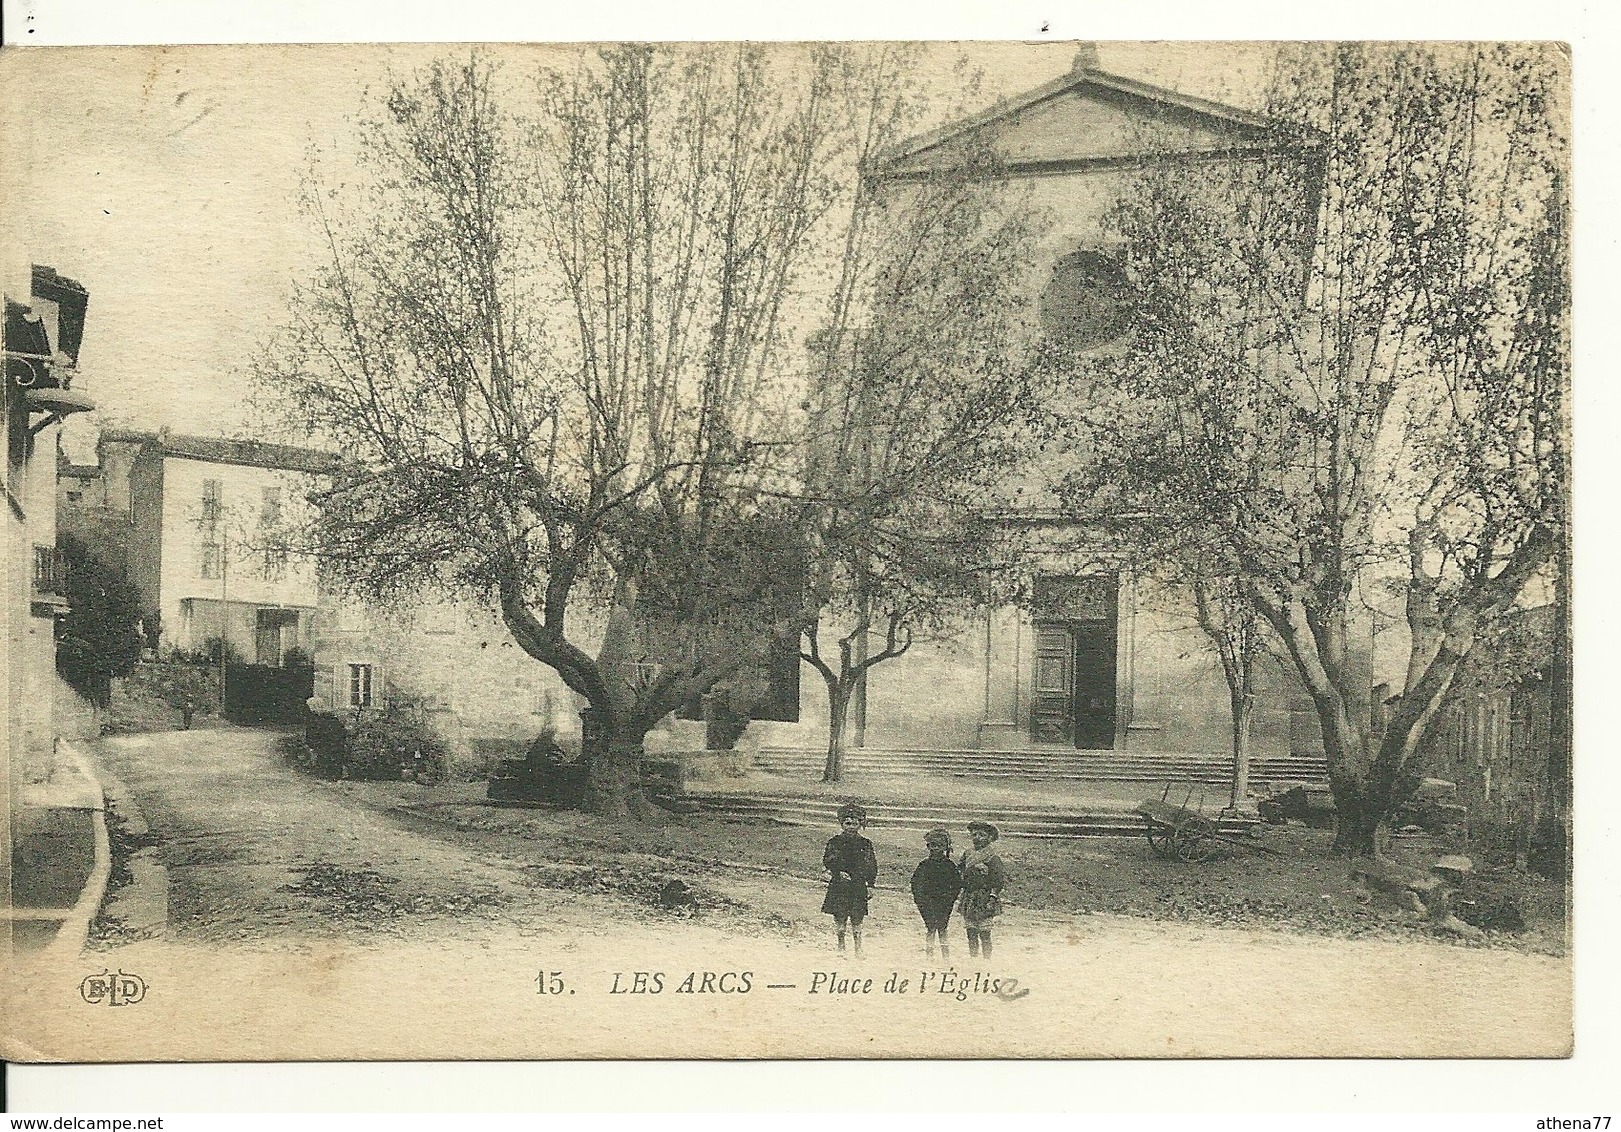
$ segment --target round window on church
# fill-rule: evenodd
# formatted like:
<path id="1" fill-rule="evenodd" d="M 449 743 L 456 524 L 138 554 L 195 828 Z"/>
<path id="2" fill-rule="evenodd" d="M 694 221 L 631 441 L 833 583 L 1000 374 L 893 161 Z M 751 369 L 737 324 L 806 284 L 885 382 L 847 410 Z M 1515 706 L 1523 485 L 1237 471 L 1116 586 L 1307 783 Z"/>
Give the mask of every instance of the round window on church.
<path id="1" fill-rule="evenodd" d="M 1102 252 L 1081 249 L 1055 263 L 1052 277 L 1042 297 L 1040 309 L 1044 334 L 1053 345 L 1072 350 L 1084 350 L 1112 341 L 1124 333 L 1129 321 L 1130 310 L 1126 277 L 1118 262 Z"/>

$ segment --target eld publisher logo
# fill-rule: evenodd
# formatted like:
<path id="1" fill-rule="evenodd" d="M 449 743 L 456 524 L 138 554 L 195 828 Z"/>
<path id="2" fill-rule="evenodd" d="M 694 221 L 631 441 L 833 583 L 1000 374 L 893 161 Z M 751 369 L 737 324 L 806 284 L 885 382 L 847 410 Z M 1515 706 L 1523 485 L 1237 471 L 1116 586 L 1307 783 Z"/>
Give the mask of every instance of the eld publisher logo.
<path id="1" fill-rule="evenodd" d="M 138 1003 L 144 998 L 147 988 L 143 980 L 137 975 L 126 973 L 121 970 L 115 974 L 105 971 L 100 974 L 87 976 L 81 983 L 80 994 L 86 1002 L 93 1005 L 106 1004 L 116 1007 Z"/>

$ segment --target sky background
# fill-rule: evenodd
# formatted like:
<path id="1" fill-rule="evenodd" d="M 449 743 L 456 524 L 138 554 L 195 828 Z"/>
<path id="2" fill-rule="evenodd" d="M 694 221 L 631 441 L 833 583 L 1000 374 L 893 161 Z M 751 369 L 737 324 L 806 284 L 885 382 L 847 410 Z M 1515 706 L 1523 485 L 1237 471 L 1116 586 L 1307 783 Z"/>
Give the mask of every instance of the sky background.
<path id="1" fill-rule="evenodd" d="M 0 148 L 8 197 L 21 207 L 5 209 L 6 291 L 26 290 L 28 262 L 48 264 L 85 284 L 91 296 L 79 381 L 98 402 L 97 414 L 74 421 L 65 442 L 75 459 L 90 459 L 97 426 L 169 427 L 184 433 L 235 434 L 247 427 L 245 366 L 285 313 L 289 286 L 309 273 L 318 251 L 309 222 L 298 210 L 298 192 L 317 151 L 328 176 L 340 174 L 359 119 L 394 73 L 408 73 L 435 57 L 466 51 L 445 47 L 263 46 L 70 48 L 9 53 L 3 63 L 9 102 L 26 108 L 7 122 Z M 1098 48 L 1103 69 L 1206 97 L 1253 105 L 1272 53 L 1265 45 L 1104 43 Z M 948 102 L 953 61 L 965 52 L 984 75 L 981 105 L 1033 88 L 1071 69 L 1076 44 L 939 44 L 929 51 L 927 82 Z M 499 47 L 511 71 L 529 66 L 548 48 Z"/>

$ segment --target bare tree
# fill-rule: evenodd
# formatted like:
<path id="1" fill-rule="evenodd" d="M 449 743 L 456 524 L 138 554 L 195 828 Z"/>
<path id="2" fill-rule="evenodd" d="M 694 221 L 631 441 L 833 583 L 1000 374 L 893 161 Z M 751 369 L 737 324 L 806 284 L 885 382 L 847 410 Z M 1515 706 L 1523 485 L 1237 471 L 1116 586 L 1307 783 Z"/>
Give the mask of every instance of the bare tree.
<path id="1" fill-rule="evenodd" d="M 595 808 L 612 814 L 639 807 L 642 736 L 662 717 L 756 657 L 777 627 L 796 632 L 803 561 L 764 489 L 785 486 L 783 410 L 797 401 L 781 366 L 793 331 L 785 319 L 818 224 L 833 200 L 837 142 L 827 117 L 832 50 L 797 55 L 775 67 L 754 47 L 667 49 L 628 45 L 581 56 L 575 66 L 518 82 L 477 57 L 392 83 L 379 118 L 364 129 L 360 188 L 349 194 L 330 184 L 311 193 L 311 210 L 327 241 L 327 263 L 296 296 L 289 332 L 266 355 L 261 374 L 312 430 L 336 442 L 352 465 L 322 500 L 318 548 L 328 565 L 362 591 L 381 596 L 431 584 L 472 591 L 496 603 L 516 643 L 590 704 L 587 744 Z"/>
<path id="2" fill-rule="evenodd" d="M 1217 655 L 1228 692 L 1230 708 L 1232 772 L 1229 808 L 1235 811 L 1248 808 L 1253 718 L 1260 665 L 1277 656 L 1276 638 L 1248 594 L 1242 574 L 1219 539 L 1209 538 L 1209 527 L 1190 516 L 1182 496 L 1150 489 L 1142 479 L 1132 484 L 1138 511 L 1096 506 L 1100 498 L 1110 498 L 1129 471 L 1107 458 L 1089 460 L 1084 469 L 1061 485 L 1060 492 L 1074 506 L 1087 509 L 1089 533 L 1102 537 L 1108 552 L 1140 578 L 1150 578 L 1164 586 L 1184 614 L 1190 601 L 1193 621 L 1185 627 L 1202 633 Z M 1090 405 L 1093 424 L 1108 416 L 1096 400 Z M 1151 453 L 1133 448 L 1138 459 L 1148 458 Z M 1110 478 L 1107 484 L 1100 482 L 1100 474 Z"/>
<path id="3" fill-rule="evenodd" d="M 1296 131 L 1274 156 L 1192 169 L 1147 168 L 1116 215 L 1138 304 L 1138 324 L 1121 354 L 1089 365 L 1095 391 L 1085 441 L 1095 457 L 1077 493 L 1090 498 L 1112 485 L 1124 510 L 1161 512 L 1168 528 L 1198 529 L 1233 567 L 1245 600 L 1278 634 L 1317 710 L 1339 815 L 1338 848 L 1373 854 L 1389 817 L 1418 783 L 1418 745 L 1483 623 L 1514 604 L 1527 584 L 1546 571 L 1562 535 L 1567 411 L 1564 59 L 1543 47 L 1425 48 L 1342 45 L 1286 57 L 1269 111 Z M 1394 574 L 1402 581 L 1410 643 L 1404 693 L 1382 732 L 1372 722 L 1367 646 L 1353 641 L 1359 580 Z"/>
<path id="4" fill-rule="evenodd" d="M 884 179 L 885 153 L 916 127 L 925 107 L 911 79 L 916 52 L 889 45 L 843 55 L 837 76 L 844 123 L 859 174 L 844 201 L 826 315 L 815 344 L 800 524 L 807 534 L 809 604 L 817 613 L 803 628 L 802 658 L 822 675 L 830 702 L 824 782 L 842 778 L 849 708 L 874 666 L 905 654 L 917 638 L 949 636 L 964 624 L 964 614 L 1004 587 L 1016 561 L 1011 534 L 983 521 L 999 485 L 1020 454 L 1018 427 L 1036 407 L 1038 373 L 1024 363 L 1022 313 L 1037 218 L 1008 187 L 990 153 L 970 148 L 935 174 L 902 185 Z"/>

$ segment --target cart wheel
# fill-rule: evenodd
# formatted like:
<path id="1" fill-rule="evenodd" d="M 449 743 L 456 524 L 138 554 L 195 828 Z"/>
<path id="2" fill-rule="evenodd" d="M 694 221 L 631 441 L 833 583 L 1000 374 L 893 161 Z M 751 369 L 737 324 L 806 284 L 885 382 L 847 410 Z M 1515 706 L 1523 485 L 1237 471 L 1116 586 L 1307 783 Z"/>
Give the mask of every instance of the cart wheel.
<path id="1" fill-rule="evenodd" d="M 1212 857 L 1219 846 L 1211 835 L 1212 831 L 1208 822 L 1195 820 L 1184 824 L 1178 827 L 1173 836 L 1173 846 L 1176 857 L 1185 863 L 1200 863 Z"/>
<path id="2" fill-rule="evenodd" d="M 1175 856 L 1174 841 L 1174 833 L 1168 828 L 1150 823 L 1146 827 L 1146 837 L 1151 847 L 1159 857 L 1169 859 Z"/>

